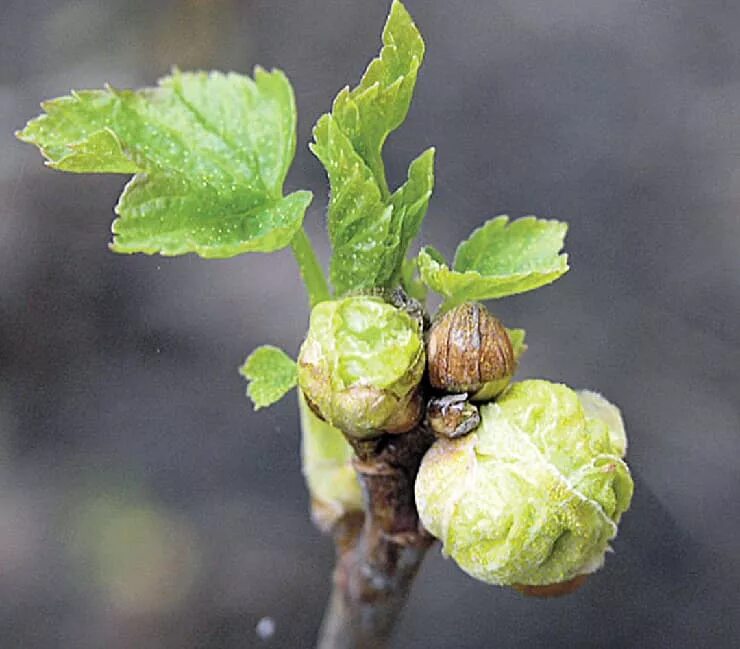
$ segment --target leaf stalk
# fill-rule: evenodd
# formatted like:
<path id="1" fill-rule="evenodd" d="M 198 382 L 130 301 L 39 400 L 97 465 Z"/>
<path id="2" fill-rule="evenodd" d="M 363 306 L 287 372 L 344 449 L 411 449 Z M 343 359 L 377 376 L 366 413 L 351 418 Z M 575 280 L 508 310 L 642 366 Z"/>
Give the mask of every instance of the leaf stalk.
<path id="1" fill-rule="evenodd" d="M 320 302 L 330 299 L 330 290 L 324 273 L 310 239 L 303 226 L 296 233 L 291 242 L 291 247 L 305 285 L 309 299 L 312 308 Z"/>

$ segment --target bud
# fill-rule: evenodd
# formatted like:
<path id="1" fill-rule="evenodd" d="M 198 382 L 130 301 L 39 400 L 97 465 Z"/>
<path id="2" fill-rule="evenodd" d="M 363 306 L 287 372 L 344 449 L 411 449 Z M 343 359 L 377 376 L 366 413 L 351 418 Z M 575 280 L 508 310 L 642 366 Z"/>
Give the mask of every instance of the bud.
<path id="1" fill-rule="evenodd" d="M 481 401 L 490 400 L 506 388 L 514 373 L 516 365 L 513 347 L 506 328 L 480 303 L 469 302 L 460 305 L 447 312 L 433 324 L 428 337 L 428 362 L 430 383 L 434 388 L 450 393 L 469 393 L 473 400 Z"/>
<path id="2" fill-rule="evenodd" d="M 453 394 L 429 399 L 426 411 L 426 424 L 436 435 L 451 438 L 461 437 L 473 431 L 480 423 L 479 408 L 468 402 L 465 394 Z"/>
<path id="3" fill-rule="evenodd" d="M 425 367 L 425 354 L 420 322 L 377 297 L 355 296 L 337 300 L 321 302 L 311 312 L 309 331 L 300 351 L 298 362 L 298 382 L 309 404 L 325 421 L 352 437 L 367 438 L 386 432 L 398 433 L 408 431 L 418 423 L 422 414 L 422 401 L 419 387 Z"/>
<path id="4" fill-rule="evenodd" d="M 352 464 L 353 450 L 340 431 L 320 419 L 312 412 L 299 391 L 299 404 L 302 438 L 301 452 L 303 472 L 311 498 L 312 517 L 319 528 L 328 532 L 337 520 L 347 513 L 354 511 L 362 511 L 363 505 L 361 488 L 355 471 Z"/>
<path id="5" fill-rule="evenodd" d="M 415 486 L 417 507 L 424 526 L 443 543 L 445 553 L 453 558 L 464 571 L 485 582 L 502 585 L 535 586 L 562 583 L 596 570 L 602 565 L 609 541 L 617 534 L 617 522 L 630 503 L 634 486 L 628 468 L 621 458 L 624 453 L 624 433 L 611 428 L 621 424 L 621 418 L 601 418 L 600 412 L 619 412 L 600 396 L 598 404 L 610 407 L 606 410 L 594 408 L 593 392 L 588 394 L 589 405 L 585 408 L 577 393 L 564 385 L 531 379 L 511 386 L 497 401 L 480 407 L 481 424 L 465 438 L 437 440 L 424 457 Z"/>

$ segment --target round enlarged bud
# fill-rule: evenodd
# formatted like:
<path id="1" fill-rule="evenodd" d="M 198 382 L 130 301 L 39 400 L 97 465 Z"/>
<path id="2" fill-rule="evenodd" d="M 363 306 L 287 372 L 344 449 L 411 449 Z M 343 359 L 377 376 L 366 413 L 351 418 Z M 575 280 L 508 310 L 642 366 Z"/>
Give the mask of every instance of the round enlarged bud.
<path id="1" fill-rule="evenodd" d="M 377 297 L 354 296 L 341 299 L 322 302 L 315 306 L 311 314 L 309 330 L 298 357 L 298 378 L 299 384 L 310 405 L 323 419 L 346 434 L 358 438 L 372 437 L 385 432 L 401 433 L 413 428 L 421 418 L 423 406 L 419 388 L 425 365 L 425 355 L 420 322 Z"/>
<path id="2" fill-rule="evenodd" d="M 472 400 L 483 401 L 492 399 L 508 385 L 514 373 L 516 365 L 511 341 L 505 327 L 481 303 L 463 303 L 449 311 L 433 324 L 429 333 L 427 348 L 429 379 L 434 388 L 451 393 L 470 393 Z"/>
<path id="3" fill-rule="evenodd" d="M 480 407 L 481 424 L 468 436 L 453 440 L 438 439 L 424 457 L 416 480 L 416 502 L 423 525 L 444 544 L 444 552 L 453 558 L 464 571 L 485 582 L 502 585 L 533 586 L 561 583 L 594 571 L 602 565 L 609 541 L 616 535 L 618 521 L 631 502 L 633 482 L 622 457 L 624 444 L 615 443 L 620 434 L 610 428 L 615 421 L 594 416 L 590 406 L 585 408 L 578 394 L 566 386 L 532 379 L 511 386 L 497 401 Z"/>

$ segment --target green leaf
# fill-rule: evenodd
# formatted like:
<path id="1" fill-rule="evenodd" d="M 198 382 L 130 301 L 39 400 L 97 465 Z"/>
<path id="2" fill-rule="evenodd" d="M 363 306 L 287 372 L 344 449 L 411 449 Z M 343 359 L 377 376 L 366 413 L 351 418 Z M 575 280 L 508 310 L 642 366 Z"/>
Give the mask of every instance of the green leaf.
<path id="1" fill-rule="evenodd" d="M 418 259 L 419 269 L 422 280 L 431 288 L 446 297 L 445 307 L 469 300 L 488 300 L 533 290 L 556 280 L 568 270 L 567 254 L 558 254 L 562 248 L 568 224 L 552 220 L 539 219 L 529 216 L 510 222 L 508 216 L 500 216 L 488 221 L 459 246 L 455 258 L 453 269 L 449 268 L 441 254 L 429 246 L 421 250 Z"/>
<path id="2" fill-rule="evenodd" d="M 511 329 L 507 327 L 507 332 L 511 342 L 515 360 L 518 362 L 521 357 L 527 350 L 528 346 L 525 342 L 526 332 L 524 329 L 518 328 Z"/>
<path id="3" fill-rule="evenodd" d="M 17 137 L 39 147 L 51 167 L 70 172 L 136 174 L 127 185 L 117 205 L 112 249 L 118 252 L 175 255 L 193 252 L 205 257 L 228 257 L 250 251 L 267 252 L 288 246 L 301 223 L 312 194 L 302 191 L 283 197 L 282 186 L 295 152 L 296 111 L 292 88 L 281 71 L 267 72 L 257 67 L 254 79 L 232 73 L 175 73 L 161 80 L 158 86 L 134 91 L 109 88 L 82 91 L 41 104 L 46 113 L 31 121 Z"/>
<path id="4" fill-rule="evenodd" d="M 412 162 L 409 167 L 407 180 L 391 197 L 395 217 L 402 223 L 400 244 L 397 248 L 397 257 L 394 262 L 395 272 L 400 272 L 406 252 L 410 244 L 417 236 L 428 207 L 434 185 L 434 166 L 435 148 L 428 149 Z M 397 277 L 393 276 L 391 281 L 397 281 Z"/>
<path id="5" fill-rule="evenodd" d="M 382 154 L 383 145 L 389 134 L 401 125 L 407 114 L 424 52 L 423 39 L 402 3 L 396 0 L 393 4 L 383 34 L 383 46 L 379 56 L 370 63 L 358 86 L 352 90 L 344 88 L 334 100 L 331 113 L 321 116 L 314 129 L 314 142 L 309 146 L 326 168 L 331 188 L 331 197 L 328 212 L 328 228 L 333 250 L 330 272 L 337 293 L 388 286 L 399 282 L 402 262 L 409 244 L 417 234 L 432 192 L 434 149 L 425 150 L 410 166 L 406 183 L 392 195 L 388 188 Z"/>
<path id="6" fill-rule="evenodd" d="M 249 382 L 247 393 L 253 402 L 256 410 L 271 405 L 279 400 L 297 384 L 297 372 L 296 363 L 280 349 L 273 346 L 266 345 L 260 347 L 253 351 L 242 366 L 239 371 Z"/>
<path id="7" fill-rule="evenodd" d="M 369 169 L 354 150 L 345 134 L 341 131 L 331 115 L 325 115 L 319 121 L 314 130 L 315 143 L 311 149 L 323 162 L 328 174 L 331 188 L 328 216 L 328 231 L 333 250 L 330 266 L 330 279 L 337 293 L 342 294 L 354 290 L 382 286 L 388 273 L 385 258 L 389 255 L 387 242 L 391 237 L 392 206 L 383 203 L 380 191 Z"/>
<path id="8" fill-rule="evenodd" d="M 332 108 L 332 115 L 373 174 L 386 200 L 389 195 L 382 156 L 382 149 L 387 136 L 402 124 L 409 110 L 418 72 L 423 60 L 425 47 L 421 35 L 408 12 L 400 1 L 394 0 L 382 36 L 383 46 L 378 57 L 369 64 L 358 86 L 350 91 L 347 86 L 337 95 Z"/>
<path id="9" fill-rule="evenodd" d="M 406 259 L 403 261 L 401 282 L 402 286 L 408 295 L 423 304 L 426 302 L 428 291 L 426 286 L 421 281 L 418 276 L 418 267 L 415 259 Z"/>

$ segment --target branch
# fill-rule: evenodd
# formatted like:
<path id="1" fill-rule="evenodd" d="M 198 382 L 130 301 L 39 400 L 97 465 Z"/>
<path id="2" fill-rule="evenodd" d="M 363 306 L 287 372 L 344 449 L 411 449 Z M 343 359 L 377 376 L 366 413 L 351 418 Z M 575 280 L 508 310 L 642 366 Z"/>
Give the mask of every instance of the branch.
<path id="1" fill-rule="evenodd" d="M 381 649 L 387 645 L 390 635 L 408 596 L 410 586 L 424 556 L 434 539 L 420 524 L 414 500 L 414 482 L 421 459 L 433 440 L 433 436 L 422 426 L 408 433 L 397 435 L 386 435 L 370 440 L 350 440 L 356 455 L 354 462 L 365 495 L 365 514 L 356 513 L 345 516 L 334 528 L 337 559 L 333 580 L 333 589 L 329 605 L 320 633 L 318 649 Z"/>

